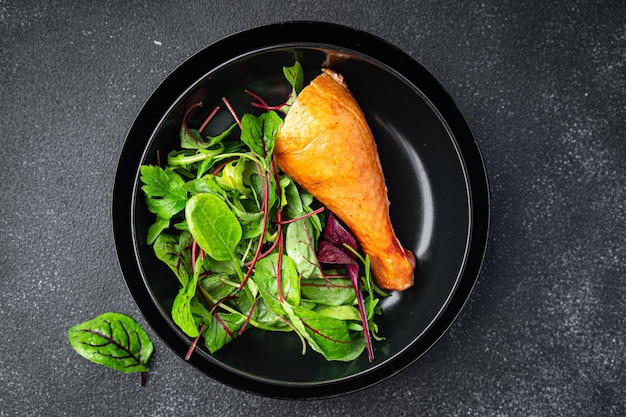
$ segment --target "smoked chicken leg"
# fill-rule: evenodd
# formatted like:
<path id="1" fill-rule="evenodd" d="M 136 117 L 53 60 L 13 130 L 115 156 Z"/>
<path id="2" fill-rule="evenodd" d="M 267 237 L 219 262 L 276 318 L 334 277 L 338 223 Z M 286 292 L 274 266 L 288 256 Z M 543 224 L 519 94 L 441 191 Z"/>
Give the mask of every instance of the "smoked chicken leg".
<path id="1" fill-rule="evenodd" d="M 288 113 L 276 141 L 274 156 L 279 168 L 315 197 L 342 221 L 354 234 L 364 253 L 370 256 L 372 272 L 376 282 L 382 288 L 401 291 L 413 286 L 415 259 L 412 253 L 401 246 L 393 230 L 389 216 L 389 204 L 386 185 L 373 136 L 362 111 L 345 84 L 342 76 L 325 68 L 322 73 L 301 91 Z"/>

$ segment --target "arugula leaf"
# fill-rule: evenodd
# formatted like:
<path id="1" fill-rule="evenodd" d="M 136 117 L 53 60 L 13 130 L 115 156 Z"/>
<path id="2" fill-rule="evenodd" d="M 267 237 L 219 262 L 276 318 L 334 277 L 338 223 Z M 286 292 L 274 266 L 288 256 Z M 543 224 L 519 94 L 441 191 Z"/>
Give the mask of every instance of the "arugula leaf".
<path id="1" fill-rule="evenodd" d="M 212 194 L 196 194 L 190 198 L 185 209 L 185 215 L 191 233 L 198 244 L 209 256 L 216 260 L 221 261 L 229 260 L 234 258 L 235 249 L 242 236 L 242 229 L 236 217 L 225 202 L 220 198 Z"/>
<path id="2" fill-rule="evenodd" d="M 128 316 L 119 313 L 107 312 L 85 322 L 71 327 L 68 332 L 68 340 L 78 354 L 91 361 L 125 373 L 138 372 L 146 372 L 150 369 L 146 366 L 153 351 L 153 345 L 148 335 L 135 320 Z"/>
<path id="3" fill-rule="evenodd" d="M 233 123 L 231 126 L 217 136 L 208 136 L 206 142 L 202 137 L 201 133 L 196 129 L 186 129 L 182 125 L 180 132 L 181 148 L 186 149 L 205 149 L 211 147 L 220 142 L 230 134 L 237 124 Z"/>
<path id="4" fill-rule="evenodd" d="M 226 163 L 218 175 L 214 176 L 215 182 L 225 191 L 237 191 L 245 195 L 249 195 L 252 191 L 242 183 L 244 182 L 245 159 L 238 159 L 227 163 Z"/>
<path id="5" fill-rule="evenodd" d="M 174 215 L 183 210 L 188 199 L 187 192 L 183 187 L 185 181 L 175 172 L 171 169 L 163 169 L 157 166 L 149 165 L 142 165 L 140 168 L 140 179 L 144 184 L 141 188 L 144 192 L 146 196 L 146 202 L 149 210 L 157 215 L 160 219 L 169 219 Z"/>
<path id="6" fill-rule="evenodd" d="M 171 151 L 168 155 L 167 161 L 170 167 L 175 167 L 180 166 L 187 167 L 192 164 L 208 160 L 213 163 L 213 158 L 223 152 L 225 148 L 221 143 L 217 143 L 214 148 L 202 148 L 194 150 L 185 150 Z"/>

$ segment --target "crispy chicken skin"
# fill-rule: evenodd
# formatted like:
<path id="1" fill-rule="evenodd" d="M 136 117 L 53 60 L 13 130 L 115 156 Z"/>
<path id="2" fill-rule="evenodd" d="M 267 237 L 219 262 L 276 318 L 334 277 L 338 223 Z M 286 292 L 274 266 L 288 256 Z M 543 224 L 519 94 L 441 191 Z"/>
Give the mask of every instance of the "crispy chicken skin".
<path id="1" fill-rule="evenodd" d="M 412 253 L 401 246 L 393 230 L 389 216 L 389 204 L 385 182 L 374 139 L 363 113 L 344 82 L 343 77 L 329 69 L 324 69 L 322 73 L 302 90 L 286 117 L 278 136 L 274 151 L 274 157 L 280 169 L 313 195 L 342 221 L 354 234 L 363 251 L 370 257 L 372 272 L 377 284 L 382 288 L 401 291 L 413 286 L 415 259 Z"/>

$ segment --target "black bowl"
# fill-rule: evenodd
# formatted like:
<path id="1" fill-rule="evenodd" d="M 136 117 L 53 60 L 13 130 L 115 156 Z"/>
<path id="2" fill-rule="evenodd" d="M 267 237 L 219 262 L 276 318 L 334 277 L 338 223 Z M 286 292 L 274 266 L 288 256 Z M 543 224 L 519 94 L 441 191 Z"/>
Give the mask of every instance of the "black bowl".
<path id="1" fill-rule="evenodd" d="M 401 243 L 416 254 L 418 260 L 414 287 L 401 293 L 394 293 L 382 302 L 383 315 L 378 321 L 383 342 L 374 342 L 375 362 L 369 363 L 365 355 L 351 362 L 328 362 L 313 351 L 301 356 L 300 340 L 293 334 L 274 334 L 251 329 L 213 355 L 199 347 L 188 362 L 213 378 L 236 388 L 267 396 L 285 398 L 313 398 L 333 396 L 365 388 L 392 376 L 418 359 L 446 332 L 466 302 L 479 273 L 487 240 L 489 217 L 489 197 L 486 175 L 479 149 L 467 124 L 451 98 L 431 74 L 406 54 L 380 39 L 366 33 L 341 26 L 309 22 L 291 22 L 260 27 L 232 35 L 205 48 L 187 60 L 168 76 L 147 101 L 130 130 L 120 157 L 113 194 L 113 223 L 116 246 L 122 270 L 131 293 L 148 322 L 167 345 L 180 356 L 185 356 L 191 342 L 170 319 L 169 306 L 178 289 L 177 281 L 166 266 L 156 259 L 150 246 L 145 244 L 147 229 L 154 219 L 147 209 L 139 186 L 139 165 L 156 162 L 157 148 L 163 156 L 179 146 L 178 134 L 184 109 L 192 103 L 202 100 L 208 110 L 226 97 L 240 114 L 250 100 L 243 89 L 250 88 L 271 102 L 282 100 L 289 92 L 282 75 L 282 67 L 292 65 L 296 56 L 305 69 L 305 85 L 326 65 L 342 74 L 366 116 L 376 140 L 389 191 L 391 218 Z M 215 118 L 212 124 L 225 126 L 233 120 L 224 112 L 224 119 Z"/>

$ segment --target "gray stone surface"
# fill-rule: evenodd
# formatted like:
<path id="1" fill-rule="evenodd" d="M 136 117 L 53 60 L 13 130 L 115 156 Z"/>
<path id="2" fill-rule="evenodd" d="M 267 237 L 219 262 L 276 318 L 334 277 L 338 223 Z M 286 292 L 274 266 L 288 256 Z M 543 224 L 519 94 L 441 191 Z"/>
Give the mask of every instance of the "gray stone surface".
<path id="1" fill-rule="evenodd" d="M 427 1 L 244 1 L 103 1 L 93 2 L 0 0 L 0 141 L 1 214 L 0 219 L 0 416 L 119 416 L 256 415 L 289 416 L 384 415 L 395 416 L 626 416 L 626 135 L 626 7 L 623 1 Z M 66 340 L 67 328 L 109 309 L 129 314 L 148 327 L 126 288 L 118 266 L 111 232 L 110 203 L 117 158 L 126 132 L 150 91 L 180 62 L 209 43 L 240 29 L 285 20 L 322 20 L 346 24 L 376 34 L 408 52 L 439 78 L 464 112 L 483 151 L 490 178 L 493 212 L 491 235 L 484 268 L 467 307 L 445 337 L 419 361 L 390 380 L 362 392 L 328 400 L 303 402 L 274 400 L 243 393 L 214 382 L 179 359 L 149 330 L 156 346 L 146 388 L 139 387 L 137 376 L 121 374 L 79 358 Z"/>

